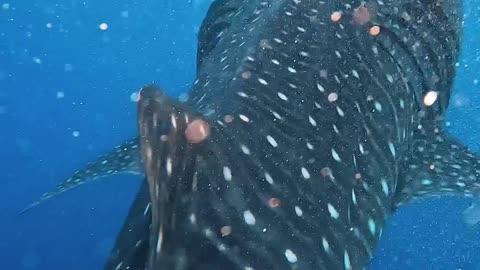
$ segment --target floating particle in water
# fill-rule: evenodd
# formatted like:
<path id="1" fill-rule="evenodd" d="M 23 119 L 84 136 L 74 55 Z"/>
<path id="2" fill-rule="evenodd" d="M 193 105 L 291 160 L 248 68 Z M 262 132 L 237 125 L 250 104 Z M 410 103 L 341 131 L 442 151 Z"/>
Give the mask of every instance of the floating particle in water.
<path id="1" fill-rule="evenodd" d="M 270 44 L 268 39 L 264 39 L 260 40 L 260 48 L 265 49 L 272 49 L 272 46 Z"/>
<path id="2" fill-rule="evenodd" d="M 139 92 L 135 92 L 130 95 L 130 100 L 133 102 L 138 102 L 140 97 Z"/>
<path id="3" fill-rule="evenodd" d="M 90 250 L 92 255 L 98 256 L 101 257 L 108 256 L 110 252 L 110 247 L 115 243 L 115 239 L 112 237 L 106 237 L 108 238 L 104 238 L 99 241 L 97 241 L 92 249 Z"/>
<path id="4" fill-rule="evenodd" d="M 64 71 L 68 72 L 73 70 L 73 66 L 70 64 L 68 63 L 64 65 Z"/>
<path id="5" fill-rule="evenodd" d="M 79 137 L 80 136 L 80 132 L 78 131 L 73 131 L 72 133 L 73 137 Z"/>
<path id="6" fill-rule="evenodd" d="M 41 64 L 42 62 L 42 60 L 41 59 L 37 57 L 33 57 L 33 62 L 37 64 Z"/>
<path id="7" fill-rule="evenodd" d="M 53 24 L 52 23 L 48 23 L 47 22 L 46 27 L 49 29 L 53 28 Z"/>
<path id="8" fill-rule="evenodd" d="M 99 29 L 103 31 L 106 31 L 108 28 L 109 27 L 107 23 L 102 23 L 99 25 Z"/>
<path id="9" fill-rule="evenodd" d="M 30 270 L 39 269 L 39 267 L 41 263 L 41 259 L 42 259 L 36 250 L 32 250 L 27 253 L 21 258 L 21 269 L 28 270 Z"/>
<path id="10" fill-rule="evenodd" d="M 179 95 L 179 100 L 180 102 L 184 102 L 188 101 L 189 97 L 187 93 L 183 93 Z"/>
<path id="11" fill-rule="evenodd" d="M 452 101 L 453 105 L 457 107 L 466 106 L 470 104 L 470 98 L 468 95 L 456 94 L 452 97 Z"/>
<path id="12" fill-rule="evenodd" d="M 326 168 L 322 168 L 321 171 L 321 175 L 325 177 L 329 176 L 330 177 L 332 176 L 332 172 L 330 168 L 328 167 L 324 167 Z"/>
<path id="13" fill-rule="evenodd" d="M 234 117 L 230 115 L 225 115 L 224 118 L 224 122 L 227 123 L 231 123 L 234 119 Z"/>
<path id="14" fill-rule="evenodd" d="M 372 15 L 370 11 L 369 11 L 367 7 L 362 6 L 355 9 L 355 10 L 353 14 L 353 19 L 354 23 L 360 25 L 364 25 L 370 21 L 372 17 Z"/>
<path id="15" fill-rule="evenodd" d="M 223 226 L 220 231 L 223 238 L 224 237 L 230 235 L 232 231 L 232 228 L 229 226 Z"/>
<path id="16" fill-rule="evenodd" d="M 3 3 L 2 5 L 2 9 L 5 10 L 9 10 L 10 8 L 10 4 L 8 3 Z"/>
<path id="17" fill-rule="evenodd" d="M 323 78 L 327 78 L 328 74 L 329 73 L 325 70 L 320 70 L 320 77 Z"/>
<path id="18" fill-rule="evenodd" d="M 440 77 L 438 75 L 434 74 L 431 78 L 433 83 L 438 83 L 440 81 Z"/>
<path id="19" fill-rule="evenodd" d="M 251 76 L 251 72 L 247 71 L 246 71 L 241 74 L 241 75 L 243 79 L 249 79 Z"/>
<path id="20" fill-rule="evenodd" d="M 60 91 L 59 90 L 56 94 L 57 99 L 61 99 L 64 98 L 65 94 L 64 96 L 64 92 Z"/>
<path id="21" fill-rule="evenodd" d="M 27 153 L 31 151 L 32 147 L 32 143 L 28 138 L 20 137 L 15 139 L 15 145 L 20 153 Z"/>
<path id="22" fill-rule="evenodd" d="M 479 81 L 478 79 L 474 79 L 473 82 L 476 86 L 477 85 Z"/>
<path id="23" fill-rule="evenodd" d="M 121 13 L 121 17 L 126 18 L 130 17 L 129 16 L 129 12 L 127 11 L 122 11 Z"/>

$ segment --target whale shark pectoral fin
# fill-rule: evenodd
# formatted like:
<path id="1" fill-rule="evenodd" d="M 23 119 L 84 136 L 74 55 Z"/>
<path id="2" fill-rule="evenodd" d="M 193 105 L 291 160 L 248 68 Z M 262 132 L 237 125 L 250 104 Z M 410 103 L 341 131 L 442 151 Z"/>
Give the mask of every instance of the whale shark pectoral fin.
<path id="1" fill-rule="evenodd" d="M 103 270 L 127 270 L 125 269 L 136 270 L 145 269 L 148 248 L 149 246 L 149 227 L 151 223 L 150 202 L 147 179 L 144 179 L 143 182 L 131 207 L 120 232 L 118 234 L 115 244 L 105 265 Z"/>
<path id="2" fill-rule="evenodd" d="M 395 202 L 395 206 L 400 206 L 414 199 L 422 197 L 445 195 L 457 195 L 471 197 L 480 195 L 480 156 L 473 153 L 464 145 L 461 142 L 450 136 L 439 127 L 427 127 L 423 126 L 417 133 L 411 153 L 405 160 L 400 173 L 400 181 L 397 191 L 397 198 Z"/>
<path id="3" fill-rule="evenodd" d="M 136 137 L 127 141 L 116 147 L 109 153 L 99 157 L 95 161 L 88 164 L 83 168 L 75 172 L 70 178 L 59 184 L 51 191 L 45 193 L 37 200 L 31 203 L 20 212 L 21 215 L 47 200 L 79 186 L 83 184 L 88 183 L 101 178 L 116 174 L 126 173 L 139 174 L 143 174 L 143 167 L 140 154 L 138 137 Z"/>

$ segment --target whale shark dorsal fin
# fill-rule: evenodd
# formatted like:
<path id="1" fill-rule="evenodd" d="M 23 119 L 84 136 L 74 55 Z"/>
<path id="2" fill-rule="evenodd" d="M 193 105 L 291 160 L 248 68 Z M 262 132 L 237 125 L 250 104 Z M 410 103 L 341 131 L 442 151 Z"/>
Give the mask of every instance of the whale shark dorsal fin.
<path id="1" fill-rule="evenodd" d="M 225 1 L 214 1 L 210 7 L 199 31 L 198 37 L 197 60 L 197 67 L 200 67 L 204 60 L 216 46 L 220 37 L 222 36 L 222 32 L 228 29 L 231 24 L 231 18 L 241 7 L 244 1 L 237 1 L 227 0 Z"/>
<path id="2" fill-rule="evenodd" d="M 405 158 L 399 177 L 400 181 L 397 190 L 397 198 L 395 202 L 395 206 L 400 206 L 414 199 L 424 197 L 446 195 L 455 195 L 471 197 L 480 195 L 480 156 L 472 152 L 458 140 L 450 136 L 439 123 L 438 121 L 422 122 L 415 132 L 415 139 L 411 150 L 411 154 Z"/>

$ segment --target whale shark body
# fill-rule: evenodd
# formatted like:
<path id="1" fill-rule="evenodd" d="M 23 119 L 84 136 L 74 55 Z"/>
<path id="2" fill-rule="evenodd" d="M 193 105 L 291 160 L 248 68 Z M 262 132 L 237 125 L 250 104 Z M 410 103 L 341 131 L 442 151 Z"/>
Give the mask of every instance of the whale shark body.
<path id="1" fill-rule="evenodd" d="M 462 24 L 460 2 L 451 0 L 320 1 L 316 0 L 218 0 L 212 4 L 200 30 L 197 63 L 197 77 L 187 101 L 182 103 L 169 98 L 154 85 L 141 89 L 138 112 L 139 137 L 131 139 L 75 174 L 28 208 L 78 185 L 112 174 L 130 172 L 147 175 L 130 210 L 105 269 L 243 269 L 364 269 L 372 256 L 385 222 L 397 208 L 415 198 L 453 194 L 476 197 L 479 187 L 480 159 L 444 131 L 443 118 L 449 103 L 461 39 Z M 196 120 L 208 126 L 207 138 L 193 144 L 186 135 Z"/>

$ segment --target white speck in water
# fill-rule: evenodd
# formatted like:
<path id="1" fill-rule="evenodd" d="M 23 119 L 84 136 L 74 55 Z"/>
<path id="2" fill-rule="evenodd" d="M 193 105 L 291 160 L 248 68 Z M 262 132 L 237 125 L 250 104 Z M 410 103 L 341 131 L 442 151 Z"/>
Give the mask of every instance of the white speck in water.
<path id="1" fill-rule="evenodd" d="M 184 102 L 188 101 L 189 97 L 188 93 L 183 93 L 179 95 L 179 100 L 180 102 Z"/>
<path id="2" fill-rule="evenodd" d="M 56 98 L 59 99 L 65 98 L 63 97 L 65 96 L 64 92 L 60 91 L 59 90 L 56 94 Z"/>
<path id="3" fill-rule="evenodd" d="M 127 11 L 122 11 L 121 13 L 121 17 L 126 18 L 130 17 L 129 16 L 129 12 Z"/>
<path id="4" fill-rule="evenodd" d="M 5 10 L 11 9 L 10 8 L 10 4 L 8 3 L 3 3 L 2 5 L 2 9 Z"/>
<path id="5" fill-rule="evenodd" d="M 99 29 L 103 31 L 106 31 L 108 28 L 109 27 L 107 23 L 102 23 L 99 25 Z"/>
<path id="6" fill-rule="evenodd" d="M 73 137 L 79 137 L 80 136 L 80 132 L 78 131 L 73 131 L 72 133 Z"/>
<path id="7" fill-rule="evenodd" d="M 41 59 L 37 57 L 33 57 L 33 62 L 37 64 L 41 64 L 42 62 L 42 60 Z"/>
<path id="8" fill-rule="evenodd" d="M 64 65 L 64 71 L 69 72 L 73 70 L 73 66 L 71 64 L 67 63 Z"/>
<path id="9" fill-rule="evenodd" d="M 53 28 L 53 24 L 52 23 L 48 23 L 47 22 L 46 27 L 49 29 Z"/>

